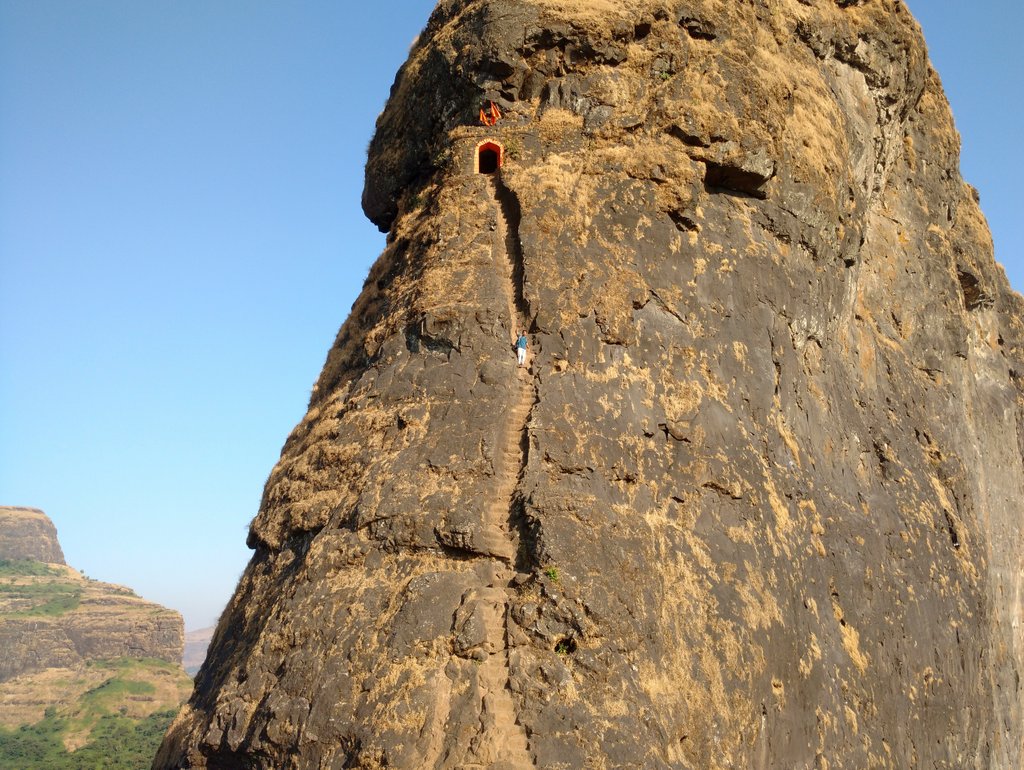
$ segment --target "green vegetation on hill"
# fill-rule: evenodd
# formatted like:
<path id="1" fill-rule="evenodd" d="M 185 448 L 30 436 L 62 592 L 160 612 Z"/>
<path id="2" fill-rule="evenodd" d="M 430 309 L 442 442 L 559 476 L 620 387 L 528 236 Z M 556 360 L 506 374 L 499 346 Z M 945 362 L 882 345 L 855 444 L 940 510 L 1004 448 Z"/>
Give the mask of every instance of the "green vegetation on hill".
<path id="1" fill-rule="evenodd" d="M 0 706 L 0 770 L 137 770 L 150 767 L 164 734 L 193 687 L 192 680 L 180 665 L 182 626 L 178 613 L 142 599 L 130 588 L 94 580 L 65 564 L 53 525 L 40 513 L 0 507 L 0 545 L 5 548 L 0 559 L 0 618 L 11 649 L 0 649 L 3 658 Z M 127 649 L 150 658 L 105 658 Z"/>
<path id="2" fill-rule="evenodd" d="M 73 610 L 79 606 L 82 594 L 82 588 L 73 584 L 57 582 L 42 582 L 36 583 L 16 584 L 12 583 L 0 584 L 0 600 L 17 603 L 23 601 L 32 603 L 28 608 L 10 612 L 9 616 L 57 616 Z"/>
<path id="3" fill-rule="evenodd" d="M 63 745 L 63 738 L 69 727 L 70 720 L 56 716 L 51 709 L 41 722 L 13 730 L 0 729 L 0 767 L 23 770 L 136 770 L 149 767 L 163 736 L 177 712 L 175 709 L 157 712 L 140 720 L 134 720 L 118 714 L 105 714 L 92 730 L 90 742 L 75 752 L 68 752 Z"/>
<path id="4" fill-rule="evenodd" d="M 57 568 L 39 561 L 28 560 L 0 559 L 0 576 L 43 576 L 56 575 L 60 574 L 60 570 Z"/>
<path id="5" fill-rule="evenodd" d="M 75 700 L 60 707 L 48 707 L 41 721 L 15 728 L 0 728 L 0 768 L 16 768 L 20 770 L 135 770 L 149 767 L 164 734 L 177 712 L 177 705 L 186 695 L 191 682 L 178 666 L 161 660 L 121 658 L 86 663 L 86 669 L 101 672 L 102 680 Z M 130 710 L 148 698 L 155 712 L 143 716 Z M 173 695 L 169 698 L 165 690 L 170 682 Z M 81 746 L 73 751 L 67 751 L 66 745 Z"/>

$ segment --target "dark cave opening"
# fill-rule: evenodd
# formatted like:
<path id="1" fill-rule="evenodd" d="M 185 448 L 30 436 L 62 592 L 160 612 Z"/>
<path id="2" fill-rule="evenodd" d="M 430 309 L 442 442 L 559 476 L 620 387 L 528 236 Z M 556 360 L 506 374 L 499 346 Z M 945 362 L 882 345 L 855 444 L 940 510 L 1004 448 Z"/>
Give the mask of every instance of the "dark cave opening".
<path id="1" fill-rule="evenodd" d="M 501 148 L 497 145 L 489 142 L 480 146 L 478 150 L 478 171 L 482 174 L 493 174 L 501 167 Z"/>

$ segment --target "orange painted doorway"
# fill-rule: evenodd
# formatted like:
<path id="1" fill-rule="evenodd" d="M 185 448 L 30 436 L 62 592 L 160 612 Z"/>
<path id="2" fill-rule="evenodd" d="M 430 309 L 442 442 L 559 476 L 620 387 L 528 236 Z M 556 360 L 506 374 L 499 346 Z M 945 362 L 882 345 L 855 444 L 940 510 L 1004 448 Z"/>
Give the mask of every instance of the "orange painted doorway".
<path id="1" fill-rule="evenodd" d="M 477 151 L 477 171 L 482 174 L 493 174 L 501 167 L 503 158 L 502 148 L 498 143 L 490 142 L 485 142 L 478 146 Z"/>

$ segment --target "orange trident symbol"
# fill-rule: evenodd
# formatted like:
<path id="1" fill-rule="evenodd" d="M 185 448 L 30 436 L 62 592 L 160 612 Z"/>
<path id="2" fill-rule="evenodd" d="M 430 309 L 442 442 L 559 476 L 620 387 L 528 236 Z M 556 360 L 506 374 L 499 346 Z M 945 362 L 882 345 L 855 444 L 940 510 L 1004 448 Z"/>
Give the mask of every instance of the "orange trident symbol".
<path id="1" fill-rule="evenodd" d="M 493 101 L 489 105 L 489 111 L 481 107 L 479 116 L 482 124 L 488 126 L 494 126 L 503 115 Z"/>

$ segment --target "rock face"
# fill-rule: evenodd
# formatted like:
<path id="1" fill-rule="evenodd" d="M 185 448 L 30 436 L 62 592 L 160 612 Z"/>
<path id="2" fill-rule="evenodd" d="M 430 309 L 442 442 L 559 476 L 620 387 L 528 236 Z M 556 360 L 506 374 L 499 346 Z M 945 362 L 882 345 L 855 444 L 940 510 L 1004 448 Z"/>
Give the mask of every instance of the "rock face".
<path id="1" fill-rule="evenodd" d="M 57 532 L 51 520 L 40 510 L 32 508 L 0 506 L 0 560 L 32 560 L 45 563 L 65 564 L 63 553 L 57 538 Z"/>
<path id="2" fill-rule="evenodd" d="M 287 441 L 248 536 L 254 555 L 218 628 L 192 698 L 166 737 L 155 767 L 364 768 L 1018 768 L 1022 753 L 1022 526 L 1024 419 L 1021 301 L 998 268 L 975 194 L 958 175 L 958 136 L 918 28 L 900 0 L 523 0 L 442 0 L 396 80 L 368 159 L 364 209 L 389 240 L 330 353 L 305 417 Z M 519 328 L 529 329 L 529 367 L 517 370 L 510 343 Z M 493 128 L 476 119 L 492 100 L 505 115 Z M 496 156 L 499 174 L 476 174 Z"/>

